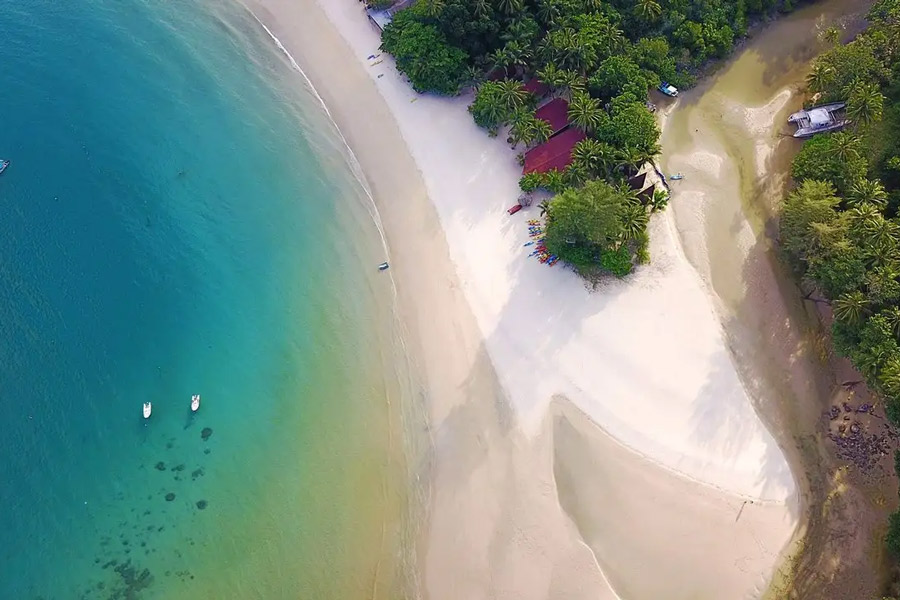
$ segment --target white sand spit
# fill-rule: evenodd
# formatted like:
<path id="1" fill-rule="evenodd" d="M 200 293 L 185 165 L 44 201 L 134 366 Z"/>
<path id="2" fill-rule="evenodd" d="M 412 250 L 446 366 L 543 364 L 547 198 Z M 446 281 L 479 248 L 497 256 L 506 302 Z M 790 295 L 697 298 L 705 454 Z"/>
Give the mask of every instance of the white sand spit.
<path id="1" fill-rule="evenodd" d="M 782 453 L 755 413 L 740 380 L 707 289 L 685 258 L 668 212 L 652 218 L 652 263 L 624 281 L 612 281 L 591 293 L 571 270 L 547 267 L 528 257 L 526 219 L 538 217 L 536 206 L 510 217 L 505 211 L 519 196 L 517 153 L 475 126 L 465 107 L 470 99 L 417 96 L 398 74 L 389 55 L 366 59 L 378 53 L 379 36 L 355 0 L 321 0 L 319 6 L 343 39 L 336 45 L 312 2 L 259 0 L 274 32 L 289 50 L 316 63 L 310 75 L 354 146 L 382 212 L 401 291 L 406 285 L 429 291 L 414 300 L 412 333 L 431 331 L 442 340 L 420 341 L 429 389 L 428 406 L 434 442 L 432 509 L 424 561 L 425 590 L 430 598 L 628 598 L 751 598 L 759 594 L 797 522 L 794 480 Z M 397 188 L 405 151 L 411 153 L 441 225 L 433 228 L 417 197 L 385 198 L 385 190 Z M 438 253 L 412 255 L 410 248 L 437 244 L 442 230 L 452 266 L 448 273 Z M 495 393 L 480 361 L 489 357 L 502 391 Z M 575 425 L 560 428 L 558 405 Z M 441 297 L 465 298 L 465 310 Z M 414 223 L 399 217 L 406 201 Z M 393 145 L 397 128 L 407 148 Z M 471 319 L 481 343 L 467 328 Z"/>

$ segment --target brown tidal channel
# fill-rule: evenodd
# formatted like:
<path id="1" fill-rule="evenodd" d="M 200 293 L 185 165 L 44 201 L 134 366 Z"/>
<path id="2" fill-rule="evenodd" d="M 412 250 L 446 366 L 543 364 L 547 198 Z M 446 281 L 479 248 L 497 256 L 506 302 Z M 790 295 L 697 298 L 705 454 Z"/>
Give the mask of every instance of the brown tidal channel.
<path id="1" fill-rule="evenodd" d="M 776 212 L 789 181 L 790 162 L 802 144 L 792 138 L 786 118 L 801 105 L 804 80 L 813 59 L 828 47 L 818 39 L 820 31 L 838 24 L 848 39 L 861 30 L 871 1 L 825 0 L 760 28 L 733 58 L 670 106 L 663 106 L 662 167 L 667 174 L 682 173 L 685 179 L 672 182 L 672 213 L 686 255 L 712 292 L 732 351 L 757 410 L 782 447 L 796 479 L 803 512 L 795 538 L 784 551 L 783 560 L 767 597 L 776 598 L 863 600 L 876 597 L 883 576 L 881 548 L 876 539 L 898 499 L 889 457 L 876 475 L 851 468 L 836 455 L 834 443 L 828 438 L 830 420 L 823 416 L 834 403 L 862 403 L 867 394 L 861 385 L 848 389 L 839 384 L 855 378 L 845 362 L 831 358 L 816 303 L 806 300 L 796 281 L 779 260 L 774 242 L 777 232 Z"/>

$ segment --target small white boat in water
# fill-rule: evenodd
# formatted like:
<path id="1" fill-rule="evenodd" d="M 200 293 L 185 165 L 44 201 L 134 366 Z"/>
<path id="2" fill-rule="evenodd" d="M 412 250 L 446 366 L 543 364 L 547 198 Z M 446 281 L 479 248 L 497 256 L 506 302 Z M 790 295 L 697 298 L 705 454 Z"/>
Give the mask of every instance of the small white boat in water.
<path id="1" fill-rule="evenodd" d="M 150 402 L 146 402 L 144 403 L 143 404 L 143 417 L 146 419 L 150 417 L 151 416 L 152 408 L 152 403 Z"/>
<path id="2" fill-rule="evenodd" d="M 197 394 L 192 396 L 191 405 L 191 412 L 195 412 L 199 409 L 200 405 L 200 396 L 201 395 Z"/>

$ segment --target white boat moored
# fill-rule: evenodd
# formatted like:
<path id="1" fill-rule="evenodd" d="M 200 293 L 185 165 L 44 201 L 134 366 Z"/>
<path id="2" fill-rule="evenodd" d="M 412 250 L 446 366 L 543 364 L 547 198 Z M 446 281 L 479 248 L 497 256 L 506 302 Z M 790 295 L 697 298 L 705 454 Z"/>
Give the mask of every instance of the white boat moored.
<path id="1" fill-rule="evenodd" d="M 143 404 L 143 417 L 146 419 L 150 417 L 151 416 L 152 408 L 152 403 L 150 402 L 146 402 L 144 403 Z"/>
<path id="2" fill-rule="evenodd" d="M 196 412 L 199 408 L 200 404 L 200 398 L 201 398 L 199 394 L 196 394 L 192 396 L 191 403 L 191 410 L 192 412 Z"/>

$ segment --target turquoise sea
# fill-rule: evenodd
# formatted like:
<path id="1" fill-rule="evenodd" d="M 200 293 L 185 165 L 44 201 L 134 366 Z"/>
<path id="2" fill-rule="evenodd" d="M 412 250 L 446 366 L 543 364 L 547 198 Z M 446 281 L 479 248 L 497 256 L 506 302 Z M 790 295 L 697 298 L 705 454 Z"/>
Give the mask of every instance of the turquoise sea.
<path id="1" fill-rule="evenodd" d="M 12 160 L 0 186 L 0 599 L 340 598 L 399 597 L 405 584 L 404 543 L 410 532 L 402 407 L 410 387 L 393 312 L 391 278 L 373 269 L 385 256 L 369 199 L 354 173 L 351 158 L 315 96 L 251 15 L 235 2 L 131 0 L 18 0 L 0 10 L 0 156 Z M 190 396 L 199 392 L 204 400 L 198 414 L 189 413 Z M 152 400 L 153 416 L 145 422 L 140 407 Z"/>

